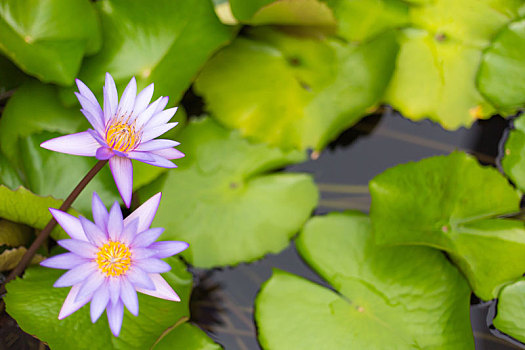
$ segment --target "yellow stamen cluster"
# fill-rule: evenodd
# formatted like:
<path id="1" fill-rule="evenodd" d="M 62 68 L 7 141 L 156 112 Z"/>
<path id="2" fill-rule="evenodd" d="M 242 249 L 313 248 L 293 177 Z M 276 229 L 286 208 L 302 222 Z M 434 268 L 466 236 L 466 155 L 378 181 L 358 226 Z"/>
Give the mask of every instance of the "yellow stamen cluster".
<path id="1" fill-rule="evenodd" d="M 136 145 L 140 142 L 140 133 L 136 130 L 134 122 L 129 124 L 127 120 L 123 120 L 123 118 L 116 118 L 106 129 L 106 141 L 109 147 L 117 151 L 124 152 L 130 151 L 134 149 Z"/>
<path id="2" fill-rule="evenodd" d="M 124 243 L 109 241 L 100 248 L 98 252 L 95 260 L 99 268 L 107 277 L 112 276 L 119 276 L 126 273 L 129 270 L 131 262 L 131 253 L 129 249 Z"/>

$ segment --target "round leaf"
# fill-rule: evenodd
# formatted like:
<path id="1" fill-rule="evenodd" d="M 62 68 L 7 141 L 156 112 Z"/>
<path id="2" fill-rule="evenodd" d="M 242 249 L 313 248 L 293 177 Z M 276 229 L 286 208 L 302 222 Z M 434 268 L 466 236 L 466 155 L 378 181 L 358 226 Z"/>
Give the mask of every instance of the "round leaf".
<path id="1" fill-rule="evenodd" d="M 297 240 L 297 246 L 301 255 L 315 270 L 335 288 L 335 292 L 297 276 L 278 271 L 264 284 L 256 300 L 256 319 L 259 331 L 259 340 L 264 349 L 373 349 L 406 349 L 410 348 L 473 349 L 474 345 L 469 318 L 469 288 L 463 277 L 440 252 L 424 247 L 381 247 L 374 244 L 368 218 L 363 214 L 352 212 L 343 214 L 336 213 L 310 220 Z"/>
<path id="2" fill-rule="evenodd" d="M 181 149 L 187 156 L 178 161 L 179 168 L 168 172 L 157 182 L 157 186 L 143 192 L 144 198 L 149 198 L 150 194 L 162 190 L 163 198 L 155 218 L 154 225 L 166 228 L 165 238 L 186 241 L 191 245 L 183 254 L 184 258 L 194 265 L 201 267 L 224 266 L 257 259 L 268 253 L 277 253 L 287 246 L 290 238 L 298 231 L 316 205 L 318 197 L 317 190 L 310 175 L 286 173 L 266 174 L 271 171 L 304 160 L 305 154 L 298 151 L 287 152 L 261 144 L 251 143 L 239 136 L 238 132 L 226 130 L 210 119 L 205 118 L 191 123 L 180 133 Z"/>
<path id="3" fill-rule="evenodd" d="M 497 329 L 505 333 L 522 342 L 525 342 L 525 317 L 523 312 L 525 303 L 525 278 L 523 278 L 518 281 L 503 288 L 499 296 L 497 307 L 497 314 L 493 322 Z"/>
<path id="4" fill-rule="evenodd" d="M 427 118 L 440 123 L 445 129 L 456 129 L 462 126 L 470 126 L 476 119 L 489 117 L 494 112 L 494 108 L 477 90 L 475 82 L 483 51 L 489 44 L 494 35 L 511 20 L 517 17 L 521 1 L 507 0 L 467 0 L 461 1 L 443 0 L 430 2 L 410 7 L 410 16 L 413 28 L 406 29 L 400 34 L 401 47 L 394 75 L 387 94 L 387 101 L 408 118 L 415 120 Z"/>
<path id="5" fill-rule="evenodd" d="M 14 191 L 0 184 L 0 217 L 18 223 L 24 224 L 37 229 L 42 230 L 52 218 L 49 208 L 59 208 L 62 203 L 62 201 L 49 197 L 44 197 L 36 195 L 23 187 L 19 187 Z M 70 238 L 58 224 L 51 233 L 53 238 L 57 239 Z M 72 215 L 79 216 L 78 212 L 71 209 L 67 211 Z"/>
<path id="6" fill-rule="evenodd" d="M 189 315 L 188 303 L 192 284 L 192 275 L 186 271 L 185 266 L 179 259 L 173 258 L 167 260 L 172 267 L 171 271 L 162 275 L 182 299 L 181 303 L 156 298 L 139 293 L 139 315 L 135 317 L 125 310 L 121 333 L 118 338 L 112 335 L 109 328 L 106 315 L 102 315 L 96 323 L 92 325 L 89 314 L 89 306 L 85 306 L 63 320 L 58 320 L 59 311 L 69 291 L 69 288 L 52 288 L 54 282 L 64 271 L 39 267 L 29 268 L 26 272 L 23 279 L 18 279 L 7 284 L 6 311 L 14 318 L 25 332 L 32 334 L 44 341 L 54 350 L 71 349 L 148 349 L 161 337 L 164 331 L 177 323 L 180 319 Z"/>
<path id="7" fill-rule="evenodd" d="M 199 76 L 195 85 L 196 91 L 204 97 L 207 107 L 220 122 L 229 127 L 239 129 L 242 134 L 284 148 L 321 149 L 343 130 L 357 122 L 371 106 L 377 104 L 385 89 L 393 69 L 393 64 L 398 47 L 393 35 L 389 33 L 361 46 L 348 45 L 334 39 L 320 39 L 289 35 L 267 28 L 257 28 L 248 32 L 248 38 L 242 37 L 235 40 L 233 44 L 222 50 L 209 61 Z"/>
<path id="8" fill-rule="evenodd" d="M 167 333 L 151 350 L 172 350 L 176 349 L 193 350 L 218 350 L 223 348 L 210 338 L 198 327 L 190 323 L 183 323 Z"/>
<path id="9" fill-rule="evenodd" d="M 513 110 L 525 104 L 525 58 L 521 49 L 525 46 L 525 20 L 519 20 L 511 23 L 499 33 L 490 46 L 484 53 L 478 76 L 478 85 L 480 90 L 488 100 L 500 108 L 508 110 Z"/>
<path id="10" fill-rule="evenodd" d="M 1 0 L 0 5 L 0 49 L 24 71 L 45 82 L 52 82 L 64 85 L 71 85 L 77 74 L 83 57 L 85 53 L 95 53 L 100 47 L 100 27 L 94 10 L 89 0 Z"/>
<path id="11" fill-rule="evenodd" d="M 519 117 L 513 122 L 514 129 L 509 132 L 504 148 L 505 149 L 501 164 L 505 173 L 516 185 L 520 190 L 525 191 L 525 118 Z"/>
<path id="12" fill-rule="evenodd" d="M 491 167 L 481 167 L 474 158 L 463 153 L 456 152 L 448 156 L 432 157 L 416 163 L 410 163 L 394 167 L 375 177 L 369 184 L 372 201 L 370 212 L 376 241 L 381 244 L 426 245 L 447 251 L 466 275 L 475 293 L 481 298 L 487 300 L 496 297 L 500 286 L 521 276 L 525 270 L 525 227 L 521 222 L 495 218 L 500 215 L 519 211 L 520 195 L 497 170 Z M 489 246 L 491 254 L 486 254 Z"/>

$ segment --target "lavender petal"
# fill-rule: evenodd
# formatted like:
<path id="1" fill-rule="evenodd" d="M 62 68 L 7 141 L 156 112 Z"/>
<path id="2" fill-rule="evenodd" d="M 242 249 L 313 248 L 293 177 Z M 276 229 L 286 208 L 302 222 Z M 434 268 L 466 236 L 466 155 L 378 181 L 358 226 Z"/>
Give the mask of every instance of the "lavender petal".
<path id="1" fill-rule="evenodd" d="M 160 241 L 158 242 L 154 242 L 147 248 L 155 251 L 155 258 L 166 258 L 177 254 L 183 251 L 189 247 L 188 243 L 181 241 Z"/>
<path id="2" fill-rule="evenodd" d="M 104 232 L 95 224 L 85 218 L 81 216 L 80 218 L 79 218 L 84 231 L 90 243 L 97 247 L 101 247 L 107 242 L 108 238 L 105 232 Z"/>
<path id="3" fill-rule="evenodd" d="M 118 203 L 116 200 L 110 210 L 109 215 L 107 229 L 109 236 L 110 240 L 114 241 L 118 241 L 123 229 L 123 219 L 122 212 Z"/>
<path id="4" fill-rule="evenodd" d="M 156 297 L 167 300 L 175 301 L 179 302 L 180 300 L 179 296 L 175 292 L 168 283 L 164 280 L 160 274 L 149 274 L 150 279 L 152 280 L 155 286 L 154 290 L 149 290 L 141 288 L 137 288 L 137 291 L 141 293 Z"/>
<path id="5" fill-rule="evenodd" d="M 131 282 L 135 287 L 140 288 L 152 290 L 156 287 L 146 272 L 139 267 L 134 265 L 128 272 L 127 275 L 129 282 Z"/>
<path id="6" fill-rule="evenodd" d="M 96 264 L 92 262 L 88 262 L 77 266 L 74 268 L 68 271 L 64 274 L 55 282 L 53 286 L 58 288 L 61 287 L 65 287 L 72 286 L 78 284 L 83 281 L 89 276 L 96 271 Z"/>
<path id="7" fill-rule="evenodd" d="M 107 306 L 107 315 L 110 328 L 114 336 L 118 337 L 121 329 L 123 317 L 124 310 L 122 301 L 119 300 L 115 303 L 110 302 Z"/>
<path id="8" fill-rule="evenodd" d="M 104 114 L 105 126 L 112 117 L 116 115 L 117 108 L 118 104 L 118 96 L 116 86 L 114 81 L 112 77 L 109 73 L 106 73 L 105 81 L 105 85 L 103 89 L 104 101 Z"/>
<path id="9" fill-rule="evenodd" d="M 132 77 L 130 81 L 126 87 L 121 97 L 118 108 L 118 116 L 129 116 L 133 112 L 133 108 L 135 104 L 135 100 L 137 93 L 137 86 L 135 77 Z"/>
<path id="10" fill-rule="evenodd" d="M 51 139 L 42 143 L 40 146 L 47 149 L 58 152 L 63 153 L 75 155 L 86 156 L 95 156 L 97 150 L 100 146 L 98 142 L 86 131 L 83 132 L 66 135 Z"/>
<path id="11" fill-rule="evenodd" d="M 137 294 L 135 289 L 131 283 L 125 277 L 121 279 L 121 286 L 120 297 L 122 301 L 126 307 L 134 316 L 138 316 L 139 310 L 139 306 Z"/>
<path id="12" fill-rule="evenodd" d="M 135 248 L 141 248 L 149 246 L 151 244 L 158 239 L 159 236 L 163 233 L 164 229 L 165 228 L 151 228 L 135 236 L 130 245 L 130 247 Z"/>
<path id="13" fill-rule="evenodd" d="M 96 192 L 93 192 L 92 201 L 92 209 L 93 217 L 95 224 L 102 230 L 107 232 L 108 213 L 105 206 L 100 198 Z"/>
<path id="14" fill-rule="evenodd" d="M 138 208 L 127 217 L 124 221 L 124 225 L 131 223 L 134 219 L 138 219 L 138 225 L 137 232 L 141 232 L 147 230 L 150 226 L 153 220 L 159 205 L 162 193 L 157 193 L 145 202 Z"/>
<path id="15" fill-rule="evenodd" d="M 91 300 L 90 310 L 90 314 L 92 323 L 95 323 L 101 315 L 106 307 L 109 301 L 109 291 L 106 282 L 95 291 Z"/>
<path id="16" fill-rule="evenodd" d="M 84 241 L 73 239 L 65 239 L 57 241 L 58 244 L 64 248 L 82 257 L 91 259 L 95 258 L 98 251 L 98 249 L 88 241 Z"/>
<path id="17" fill-rule="evenodd" d="M 66 253 L 50 257 L 41 262 L 40 261 L 40 265 L 45 267 L 59 269 L 71 269 L 77 266 L 89 261 L 88 259 L 81 257 L 73 253 Z"/>
<path id="18" fill-rule="evenodd" d="M 87 237 L 86 237 L 81 224 L 79 220 L 75 217 L 69 214 L 53 208 L 48 208 L 52 215 L 58 223 L 66 232 L 70 237 L 74 239 L 83 241 L 87 241 Z"/>
<path id="19" fill-rule="evenodd" d="M 77 301 L 75 301 L 77 295 L 81 285 L 74 285 L 71 289 L 63 304 L 61 309 L 59 313 L 58 319 L 61 320 L 70 315 L 79 309 L 89 301 L 88 298 Z"/>
<path id="20" fill-rule="evenodd" d="M 155 258 L 145 258 L 147 259 L 143 259 L 136 261 L 136 265 L 138 266 L 142 269 L 147 273 L 163 273 L 167 272 L 171 270 L 171 266 L 167 263 L 159 259 Z"/>
<path id="21" fill-rule="evenodd" d="M 128 209 L 131 203 L 132 191 L 133 172 L 131 160 L 126 158 L 120 157 L 115 156 L 110 159 L 109 162 L 112 173 L 118 189 L 125 204 Z"/>

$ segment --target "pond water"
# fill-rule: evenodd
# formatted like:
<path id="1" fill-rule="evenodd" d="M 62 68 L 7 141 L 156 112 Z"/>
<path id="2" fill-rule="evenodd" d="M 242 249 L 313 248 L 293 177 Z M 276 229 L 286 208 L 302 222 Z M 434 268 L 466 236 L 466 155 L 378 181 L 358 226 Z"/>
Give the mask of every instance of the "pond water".
<path id="1" fill-rule="evenodd" d="M 438 125 L 428 121 L 415 123 L 403 118 L 395 112 L 387 108 L 382 113 L 365 118 L 358 124 L 344 133 L 315 159 L 283 170 L 312 173 L 320 191 L 320 203 L 314 214 L 321 215 L 334 211 L 340 211 L 353 209 L 368 212 L 370 201 L 367 184 L 374 176 L 395 165 L 436 155 L 447 154 L 456 150 L 462 150 L 474 155 L 484 164 L 496 164 L 501 140 L 510 122 L 496 116 L 488 121 L 478 121 L 468 130 L 463 128 L 453 132 L 446 131 Z M 260 285 L 270 277 L 272 268 L 278 268 L 302 276 L 325 286 L 330 287 L 302 261 L 292 243 L 286 250 L 277 255 L 271 255 L 253 264 L 241 264 L 232 268 L 217 269 L 209 271 L 192 269 L 197 279 L 192 300 L 192 320 L 208 332 L 211 337 L 227 349 L 259 349 L 253 317 L 253 304 Z M 511 339 L 503 339 L 492 334 L 489 328 L 493 315 L 488 315 L 493 303 L 480 304 L 474 297 L 470 309 L 477 350 L 525 349 L 523 345 Z"/>

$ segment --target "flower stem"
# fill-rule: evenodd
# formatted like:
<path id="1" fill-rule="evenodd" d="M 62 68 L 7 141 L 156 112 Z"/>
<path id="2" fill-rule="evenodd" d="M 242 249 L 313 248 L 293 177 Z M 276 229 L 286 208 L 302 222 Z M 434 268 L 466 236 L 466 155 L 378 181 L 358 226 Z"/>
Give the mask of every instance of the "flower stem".
<path id="1" fill-rule="evenodd" d="M 49 236 L 54 227 L 57 225 L 57 221 L 53 217 L 40 233 L 23 256 L 18 264 L 7 277 L 4 283 L 0 288 L 0 294 L 5 293 L 5 284 L 17 277 L 20 276 L 27 267 L 41 245 Z M 79 183 L 58 209 L 62 211 L 67 211 L 73 202 L 92 179 L 104 166 L 109 161 L 105 160 L 100 160 L 95 165 Z"/>

